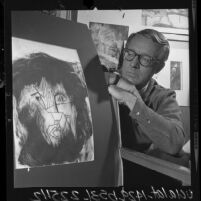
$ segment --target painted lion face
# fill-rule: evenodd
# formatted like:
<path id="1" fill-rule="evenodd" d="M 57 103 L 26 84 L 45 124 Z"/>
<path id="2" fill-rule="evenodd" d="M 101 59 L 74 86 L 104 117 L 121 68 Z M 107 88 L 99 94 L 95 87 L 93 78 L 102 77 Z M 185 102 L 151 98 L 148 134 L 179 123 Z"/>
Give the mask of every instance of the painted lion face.
<path id="1" fill-rule="evenodd" d="M 75 140 L 76 138 L 76 118 L 77 114 L 76 109 L 72 102 L 71 97 L 68 96 L 62 84 L 60 82 L 54 86 L 52 86 L 48 83 L 44 77 L 43 77 L 39 85 L 35 84 L 25 85 L 21 92 L 17 109 L 19 113 L 26 108 L 28 112 L 26 118 L 30 119 L 36 118 L 36 123 L 42 134 L 46 142 L 54 147 L 58 147 L 62 140 L 69 132 L 73 133 Z M 19 122 L 17 128 L 18 132 L 21 131 L 21 136 L 26 142 L 26 126 L 25 126 Z"/>

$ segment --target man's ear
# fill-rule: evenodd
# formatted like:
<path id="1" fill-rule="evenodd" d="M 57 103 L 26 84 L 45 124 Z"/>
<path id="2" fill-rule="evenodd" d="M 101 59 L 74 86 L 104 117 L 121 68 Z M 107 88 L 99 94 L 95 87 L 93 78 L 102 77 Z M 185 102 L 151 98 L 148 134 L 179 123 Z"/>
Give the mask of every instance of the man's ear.
<path id="1" fill-rule="evenodd" d="M 162 62 L 158 63 L 155 69 L 155 74 L 159 73 L 163 68 L 165 66 L 165 62 Z"/>

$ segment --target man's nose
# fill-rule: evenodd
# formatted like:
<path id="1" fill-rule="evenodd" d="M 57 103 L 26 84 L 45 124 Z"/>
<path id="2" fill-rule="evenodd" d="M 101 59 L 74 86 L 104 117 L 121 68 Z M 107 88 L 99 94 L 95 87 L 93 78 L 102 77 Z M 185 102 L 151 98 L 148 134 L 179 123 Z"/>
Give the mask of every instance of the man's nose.
<path id="1" fill-rule="evenodd" d="M 138 69 L 140 68 L 140 65 L 137 54 L 133 59 L 134 60 L 130 61 L 130 67 Z"/>

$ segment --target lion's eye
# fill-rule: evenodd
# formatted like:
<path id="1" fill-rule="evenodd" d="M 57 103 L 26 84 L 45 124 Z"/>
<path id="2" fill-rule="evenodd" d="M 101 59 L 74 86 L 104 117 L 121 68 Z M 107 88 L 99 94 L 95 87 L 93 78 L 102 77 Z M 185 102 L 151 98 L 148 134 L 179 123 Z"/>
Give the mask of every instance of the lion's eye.
<path id="1" fill-rule="evenodd" d="M 36 100 L 39 101 L 41 100 L 41 97 L 39 96 L 35 96 Z"/>
<path id="2" fill-rule="evenodd" d="M 61 104 L 67 102 L 67 98 L 62 94 L 58 94 L 55 96 L 55 100 L 57 104 Z"/>

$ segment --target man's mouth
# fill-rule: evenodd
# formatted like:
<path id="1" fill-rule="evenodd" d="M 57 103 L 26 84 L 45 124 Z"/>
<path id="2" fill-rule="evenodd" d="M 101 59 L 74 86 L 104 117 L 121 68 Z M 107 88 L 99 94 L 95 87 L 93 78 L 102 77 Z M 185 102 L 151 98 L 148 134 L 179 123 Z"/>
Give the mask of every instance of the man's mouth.
<path id="1" fill-rule="evenodd" d="M 121 76 L 124 78 L 134 84 L 139 80 L 139 75 L 135 72 L 128 71 L 126 72 Z"/>
<path id="2" fill-rule="evenodd" d="M 136 78 L 138 77 L 136 73 L 136 72 L 131 71 L 133 72 L 129 71 L 125 73 L 127 74 L 126 75 L 127 77 Z"/>

